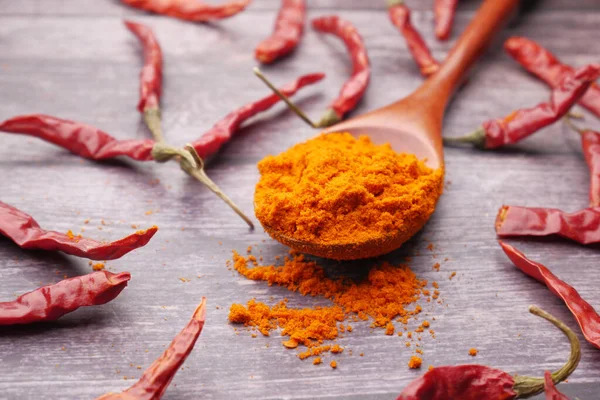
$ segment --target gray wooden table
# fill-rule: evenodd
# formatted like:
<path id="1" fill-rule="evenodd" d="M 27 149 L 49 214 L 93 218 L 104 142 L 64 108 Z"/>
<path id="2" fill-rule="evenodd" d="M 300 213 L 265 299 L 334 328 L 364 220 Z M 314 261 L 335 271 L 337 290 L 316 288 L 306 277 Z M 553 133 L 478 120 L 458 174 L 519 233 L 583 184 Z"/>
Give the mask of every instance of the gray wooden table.
<path id="1" fill-rule="evenodd" d="M 287 251 L 258 228 L 253 232 L 208 190 L 183 175 L 174 164 L 90 163 L 48 144 L 18 136 L 0 135 L 0 199 L 30 213 L 45 227 L 61 231 L 85 229 L 86 236 L 111 240 L 132 232 L 131 224 L 147 227 L 156 223 L 161 230 L 147 246 L 107 265 L 113 271 L 129 270 L 134 276 L 127 290 L 109 305 L 78 311 L 52 324 L 0 330 L 0 399 L 92 399 L 103 393 L 127 388 L 160 353 L 186 322 L 202 295 L 209 299 L 207 323 L 198 344 L 166 394 L 166 399 L 393 398 L 408 382 L 423 372 L 406 368 L 412 352 L 403 341 L 362 324 L 338 343 L 354 351 L 337 356 L 338 370 L 301 361 L 280 345 L 280 335 L 253 338 L 243 330 L 238 336 L 227 320 L 228 305 L 255 297 L 268 303 L 287 297 L 292 307 L 329 303 L 323 299 L 305 298 L 284 289 L 247 281 L 225 267 L 233 248 L 242 251 L 255 244 L 267 261 Z M 168 139 L 179 146 L 195 138 L 233 108 L 267 94 L 265 87 L 252 74 L 254 45 L 270 31 L 278 0 L 256 0 L 245 13 L 221 23 L 199 25 L 141 13 L 110 0 L 0 0 L 0 120 L 19 114 L 41 112 L 94 125 L 120 138 L 148 137 L 136 109 L 141 58 L 138 43 L 121 23 L 125 16 L 150 25 L 159 37 L 165 57 L 164 126 Z M 500 204 L 557 207 L 573 211 L 587 206 L 588 175 L 576 135 L 557 123 L 513 150 L 491 153 L 460 149 L 447 149 L 447 188 L 433 217 L 420 236 L 386 258 L 397 263 L 406 255 L 414 257 L 411 266 L 421 278 L 438 281 L 446 306 L 426 310 L 435 320 L 436 339 L 424 338 L 424 365 L 482 363 L 515 373 L 537 375 L 560 366 L 569 354 L 564 336 L 547 323 L 527 314 L 528 304 L 538 304 L 580 331 L 566 307 L 543 287 L 514 268 L 497 245 L 492 223 Z M 391 102 L 411 92 L 422 81 L 401 38 L 388 22 L 383 0 L 309 0 L 310 16 L 336 12 L 355 23 L 364 36 L 373 65 L 373 81 L 357 114 Z M 518 67 L 496 46 L 480 63 L 467 86 L 456 97 L 447 116 L 444 134 L 455 135 L 474 129 L 481 121 L 544 100 L 549 90 Z M 315 134 L 281 105 L 251 122 L 208 168 L 208 173 L 242 208 L 252 215 L 253 189 L 257 179 L 256 161 Z M 530 36 L 553 50 L 565 61 L 577 65 L 598 61 L 600 43 L 595 36 L 600 22 L 599 0 L 546 0 L 503 34 Z M 325 71 L 329 77 L 320 85 L 305 90 L 297 99 L 309 113 L 316 116 L 336 93 L 350 71 L 343 46 L 334 40 L 323 39 L 309 29 L 295 55 L 266 70 L 280 84 L 304 72 Z M 23 251 L 0 237 L 0 299 L 7 300 L 36 287 L 90 271 L 87 260 L 44 252 Z M 554 240 L 514 242 L 574 286 L 593 305 L 600 306 L 598 249 Z M 581 399 L 596 399 L 600 390 L 600 351 L 583 341 L 581 366 L 560 389 Z M 415 22 L 440 59 L 451 46 L 433 40 L 431 1 L 413 1 Z M 462 2 L 455 32 L 465 27 L 479 1 Z M 372 262 L 329 264 L 332 272 L 353 275 Z M 471 346 L 481 350 L 475 359 L 467 355 Z M 431 266 L 439 260 L 442 264 L 438 273 Z M 425 249 L 434 242 L 434 253 Z"/>

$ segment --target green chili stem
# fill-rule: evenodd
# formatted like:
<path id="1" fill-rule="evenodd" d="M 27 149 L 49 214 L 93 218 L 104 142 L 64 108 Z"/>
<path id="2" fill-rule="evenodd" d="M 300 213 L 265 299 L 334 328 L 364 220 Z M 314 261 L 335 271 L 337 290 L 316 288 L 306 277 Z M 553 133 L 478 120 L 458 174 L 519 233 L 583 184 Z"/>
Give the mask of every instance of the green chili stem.
<path id="1" fill-rule="evenodd" d="M 330 109 L 326 110 L 322 117 L 316 125 L 318 127 L 328 127 L 336 124 L 340 122 L 340 118 L 337 113 L 334 109 L 330 108 Z"/>
<path id="2" fill-rule="evenodd" d="M 458 144 L 470 144 L 476 147 L 481 149 L 485 149 L 486 136 L 484 127 L 480 127 L 472 133 L 468 135 L 459 137 L 444 137 L 443 140 L 444 145 L 450 145 L 450 146 Z"/>
<path id="3" fill-rule="evenodd" d="M 404 4 L 404 0 L 388 0 L 386 1 L 388 8 L 392 8 L 391 7 Z"/>
<path id="4" fill-rule="evenodd" d="M 193 158 L 195 162 L 195 167 L 191 164 L 190 164 L 182 158 L 180 160 L 180 167 L 188 174 L 202 183 L 226 203 L 248 224 L 251 229 L 254 229 L 254 224 L 228 196 L 207 176 L 204 170 L 204 163 L 194 148 L 194 147 L 188 144 L 184 148 Z"/>
<path id="5" fill-rule="evenodd" d="M 186 145 L 184 149 L 173 147 L 161 141 L 157 141 L 152 150 L 152 156 L 156 162 L 166 162 L 174 158 L 186 173 L 199 181 L 213 192 L 227 204 L 248 224 L 251 229 L 254 229 L 254 224 L 228 196 L 207 176 L 204 170 L 204 163 L 192 145 Z"/>
<path id="6" fill-rule="evenodd" d="M 164 141 L 161 124 L 161 112 L 159 108 L 146 108 L 143 112 L 143 118 L 146 125 L 152 134 L 154 139 L 158 143 L 163 143 Z"/>
<path id="7" fill-rule="evenodd" d="M 571 329 L 555 317 L 536 306 L 529 306 L 530 313 L 546 319 L 562 331 L 569 340 L 571 347 L 571 352 L 568 360 L 563 366 L 552 374 L 553 383 L 557 384 L 570 376 L 570 375 L 577 367 L 581 357 L 580 343 L 577 337 Z M 544 390 L 544 379 L 535 377 L 521 376 L 514 376 L 514 389 L 517 394 L 517 398 L 527 398 L 540 393 Z"/>
<path id="8" fill-rule="evenodd" d="M 254 74 L 266 84 L 280 99 L 284 101 L 289 108 L 295 113 L 304 121 L 313 128 L 319 128 L 320 126 L 312 121 L 297 105 L 293 103 L 289 97 L 284 94 L 276 87 L 270 81 L 261 71 L 257 66 L 253 70 Z"/>

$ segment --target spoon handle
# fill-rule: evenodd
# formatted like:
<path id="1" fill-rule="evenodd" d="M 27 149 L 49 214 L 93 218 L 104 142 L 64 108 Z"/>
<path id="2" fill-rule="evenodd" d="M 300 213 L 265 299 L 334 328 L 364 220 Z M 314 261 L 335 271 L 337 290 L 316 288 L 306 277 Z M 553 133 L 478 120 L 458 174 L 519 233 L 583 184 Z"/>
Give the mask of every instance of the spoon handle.
<path id="1" fill-rule="evenodd" d="M 438 98 L 445 96 L 446 101 L 443 102 L 442 114 L 448 99 L 463 80 L 475 62 L 487 48 L 493 37 L 505 24 L 519 3 L 519 0 L 485 0 L 468 26 L 457 41 L 438 72 L 431 77 L 422 88 L 425 92 L 433 90 Z"/>

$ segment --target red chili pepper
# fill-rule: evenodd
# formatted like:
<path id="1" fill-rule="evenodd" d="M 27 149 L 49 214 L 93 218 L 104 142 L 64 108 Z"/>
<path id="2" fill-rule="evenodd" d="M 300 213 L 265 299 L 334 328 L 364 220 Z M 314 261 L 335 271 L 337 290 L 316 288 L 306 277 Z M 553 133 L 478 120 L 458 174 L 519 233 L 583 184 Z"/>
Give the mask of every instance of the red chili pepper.
<path id="1" fill-rule="evenodd" d="M 7 204 L 0 202 L 0 233 L 14 241 L 20 247 L 24 249 L 36 249 L 54 251 L 61 251 L 67 254 L 88 258 L 94 260 L 110 260 L 117 259 L 134 250 L 147 244 L 158 229 L 155 225 L 149 229 L 137 232 L 114 242 L 103 243 L 92 239 L 75 236 L 71 233 L 66 234 L 54 231 L 48 231 L 41 229 L 38 223 L 29 215 Z"/>
<path id="2" fill-rule="evenodd" d="M 546 103 L 541 103 L 532 108 L 517 110 L 502 119 L 495 119 L 484 122 L 481 127 L 471 134 L 461 137 L 444 138 L 445 144 L 464 143 L 469 143 L 480 149 L 494 149 L 509 144 L 517 143 L 541 129 L 550 125 L 565 116 L 572 107 L 584 94 L 600 74 L 600 64 L 592 64 L 581 68 L 571 75 L 565 77 L 564 81 L 552 91 L 550 101 Z"/>
<path id="3" fill-rule="evenodd" d="M 457 366 L 448 366 L 436 367 L 410 383 L 399 396 L 396 400 L 466 400 L 501 399 L 506 400 L 529 397 L 542 392 L 544 388 L 544 379 L 525 376 L 512 375 L 500 370 L 480 365 L 459 365 Z M 535 306 L 530 306 L 530 312 L 551 322 L 567 336 L 571 345 L 571 355 L 565 365 L 554 373 L 552 377 L 555 382 L 564 381 L 576 368 L 581 357 L 580 345 L 576 335 L 563 323 L 554 317 Z"/>
<path id="4" fill-rule="evenodd" d="M 332 103 L 321 119 L 316 125 L 320 127 L 324 127 L 332 125 L 342 120 L 345 114 L 355 108 L 365 92 L 369 82 L 371 70 L 367 53 L 363 40 L 357 30 L 351 23 L 336 16 L 325 16 L 313 20 L 312 23 L 313 28 L 320 32 L 333 34 L 343 40 L 349 53 L 352 62 L 353 70 L 351 78 L 344 84 L 338 96 Z"/>
<path id="5" fill-rule="evenodd" d="M 437 38 L 441 40 L 447 40 L 450 36 L 458 2 L 458 0 L 434 0 L 435 33 Z"/>
<path id="6" fill-rule="evenodd" d="M 257 60 L 263 63 L 271 63 L 280 58 L 292 52 L 298 44 L 302 36 L 306 11 L 306 7 L 305 0 L 282 0 L 282 4 L 276 20 L 274 31 L 271 36 L 261 42 L 255 50 L 255 56 Z"/>
<path id="7" fill-rule="evenodd" d="M 182 331 L 178 334 L 164 353 L 145 371 L 140 380 L 128 389 L 121 393 L 107 393 L 96 400 L 159 400 L 163 395 L 176 373 L 180 369 L 188 355 L 191 353 L 205 323 L 205 297 L 204 297 L 194 313 L 190 321 Z"/>
<path id="8" fill-rule="evenodd" d="M 541 236 L 558 235 L 582 244 L 600 243 L 600 207 L 585 209 L 571 213 L 566 213 L 558 209 L 546 208 L 534 208 L 515 206 L 502 206 L 498 212 L 495 225 L 497 234 L 501 237 L 522 236 Z"/>
<path id="9" fill-rule="evenodd" d="M 243 122 L 259 113 L 264 111 L 270 108 L 278 102 L 281 98 L 276 94 L 272 94 L 254 102 L 249 103 L 230 113 L 217 123 L 192 144 L 198 154 L 202 158 L 206 158 L 214 154 L 225 144 L 230 140 Z M 302 76 L 294 81 L 287 84 L 279 90 L 287 96 L 292 96 L 299 90 L 305 86 L 315 83 L 323 79 L 325 75 L 321 73 L 315 73 Z"/>
<path id="10" fill-rule="evenodd" d="M 45 286 L 20 296 L 14 301 L 0 303 L 0 325 L 8 325 L 27 324 L 44 321 L 54 321 L 66 314 L 74 311 L 81 307 L 105 304 L 117 297 L 126 286 L 131 277 L 129 272 L 116 274 L 106 271 L 99 271 L 90 274 L 61 281 L 53 285 Z"/>
<path id="11" fill-rule="evenodd" d="M 127 27 L 138 39 L 143 44 L 144 60 L 144 66 L 140 74 L 140 99 L 138 105 L 138 110 L 143 113 L 145 122 L 149 129 L 153 132 L 154 138 L 162 136 L 161 125 L 160 99 L 162 87 L 162 52 L 159 44 L 152 30 L 148 27 L 144 25 L 130 21 L 123 21 Z"/>
<path id="12" fill-rule="evenodd" d="M 551 373 L 549 371 L 545 371 L 544 378 L 545 383 L 544 387 L 545 395 L 546 400 L 571 400 L 567 396 L 559 392 L 555 386 L 552 377 Z"/>
<path id="13" fill-rule="evenodd" d="M 584 156 L 590 172 L 590 187 L 589 191 L 590 207 L 600 207 L 600 133 L 589 130 L 584 130 L 581 134 L 582 145 Z"/>
<path id="14" fill-rule="evenodd" d="M 587 129 L 580 129 L 571 122 L 569 117 L 567 116 L 565 120 L 571 128 L 578 132 L 581 136 L 582 147 L 584 156 L 590 172 L 590 186 L 589 191 L 590 207 L 600 207 L 600 133 Z"/>
<path id="15" fill-rule="evenodd" d="M 426 43 L 420 34 L 411 22 L 411 11 L 409 7 L 404 4 L 404 0 L 388 0 L 388 12 L 392 22 L 399 30 L 405 39 L 409 50 L 415 62 L 419 67 L 422 75 L 426 77 L 431 75 L 439 70 L 439 63 L 432 55 Z"/>
<path id="16" fill-rule="evenodd" d="M 251 0 L 231 0 L 219 5 L 210 5 L 204 3 L 199 0 L 121 0 L 124 4 L 150 12 L 165 15 L 176 18 L 196 22 L 204 22 L 221 19 L 228 18 L 237 14 L 242 11 L 250 4 Z"/>
<path id="17" fill-rule="evenodd" d="M 187 173 L 203 183 L 223 200 L 253 229 L 253 223 L 208 177 L 203 170 L 203 164 L 201 159 L 195 159 L 196 155 L 191 153 L 194 148 L 178 149 L 154 140 L 118 140 L 94 127 L 45 115 L 26 115 L 15 117 L 0 124 L 0 131 L 30 135 L 62 147 L 82 157 L 97 160 L 109 159 L 119 156 L 126 156 L 139 161 L 150 161 L 165 162 L 177 156 L 182 169 Z"/>
<path id="18" fill-rule="evenodd" d="M 106 133 L 91 126 L 42 114 L 17 116 L 0 123 L 0 131 L 33 136 L 62 147 L 81 157 L 96 160 L 103 160 L 121 156 L 126 156 L 135 160 L 142 161 L 152 160 L 152 152 L 155 142 L 151 140 L 118 140 Z"/>
<path id="19" fill-rule="evenodd" d="M 569 65 L 563 64 L 549 51 L 532 40 L 522 37 L 511 37 L 504 44 L 505 51 L 518 62 L 530 73 L 543 81 L 549 86 L 554 88 L 559 86 L 566 76 L 570 76 L 574 73 L 575 69 Z M 600 117 L 600 86 L 594 83 L 579 101 L 580 104 L 599 117 Z"/>
<path id="20" fill-rule="evenodd" d="M 501 241 L 498 241 L 502 248 L 514 265 L 526 274 L 546 285 L 550 291 L 563 300 L 566 305 L 576 319 L 586 340 L 597 348 L 600 348 L 600 317 L 593 307 L 583 299 L 575 289 L 555 276 L 548 268 L 541 264 L 528 259 L 524 254 L 515 248 Z"/>

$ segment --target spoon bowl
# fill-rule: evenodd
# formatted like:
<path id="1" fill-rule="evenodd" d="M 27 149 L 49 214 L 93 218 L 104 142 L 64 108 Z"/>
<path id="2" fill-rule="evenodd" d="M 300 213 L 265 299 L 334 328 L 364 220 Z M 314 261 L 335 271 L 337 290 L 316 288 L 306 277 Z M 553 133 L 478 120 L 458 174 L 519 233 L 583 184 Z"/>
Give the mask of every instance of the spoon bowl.
<path id="1" fill-rule="evenodd" d="M 443 169 L 442 123 L 447 104 L 454 91 L 463 81 L 471 67 L 484 51 L 496 32 L 501 28 L 517 7 L 519 0 L 484 0 L 476 15 L 456 43 L 439 70 L 422 84 L 415 92 L 395 103 L 339 123 L 326 129 L 324 133 L 347 132 L 355 136 L 368 135 L 375 144 L 389 143 L 396 152 L 414 154 L 432 169 Z M 278 241 L 298 251 L 326 258 L 346 260 L 375 257 L 397 249 L 421 229 L 429 218 L 428 214 L 422 221 L 411 221 L 404 229 L 388 232 L 372 239 L 336 244 L 322 244 L 298 240 L 282 233 L 261 222 L 268 234 Z M 443 176 L 439 185 L 443 185 Z"/>

